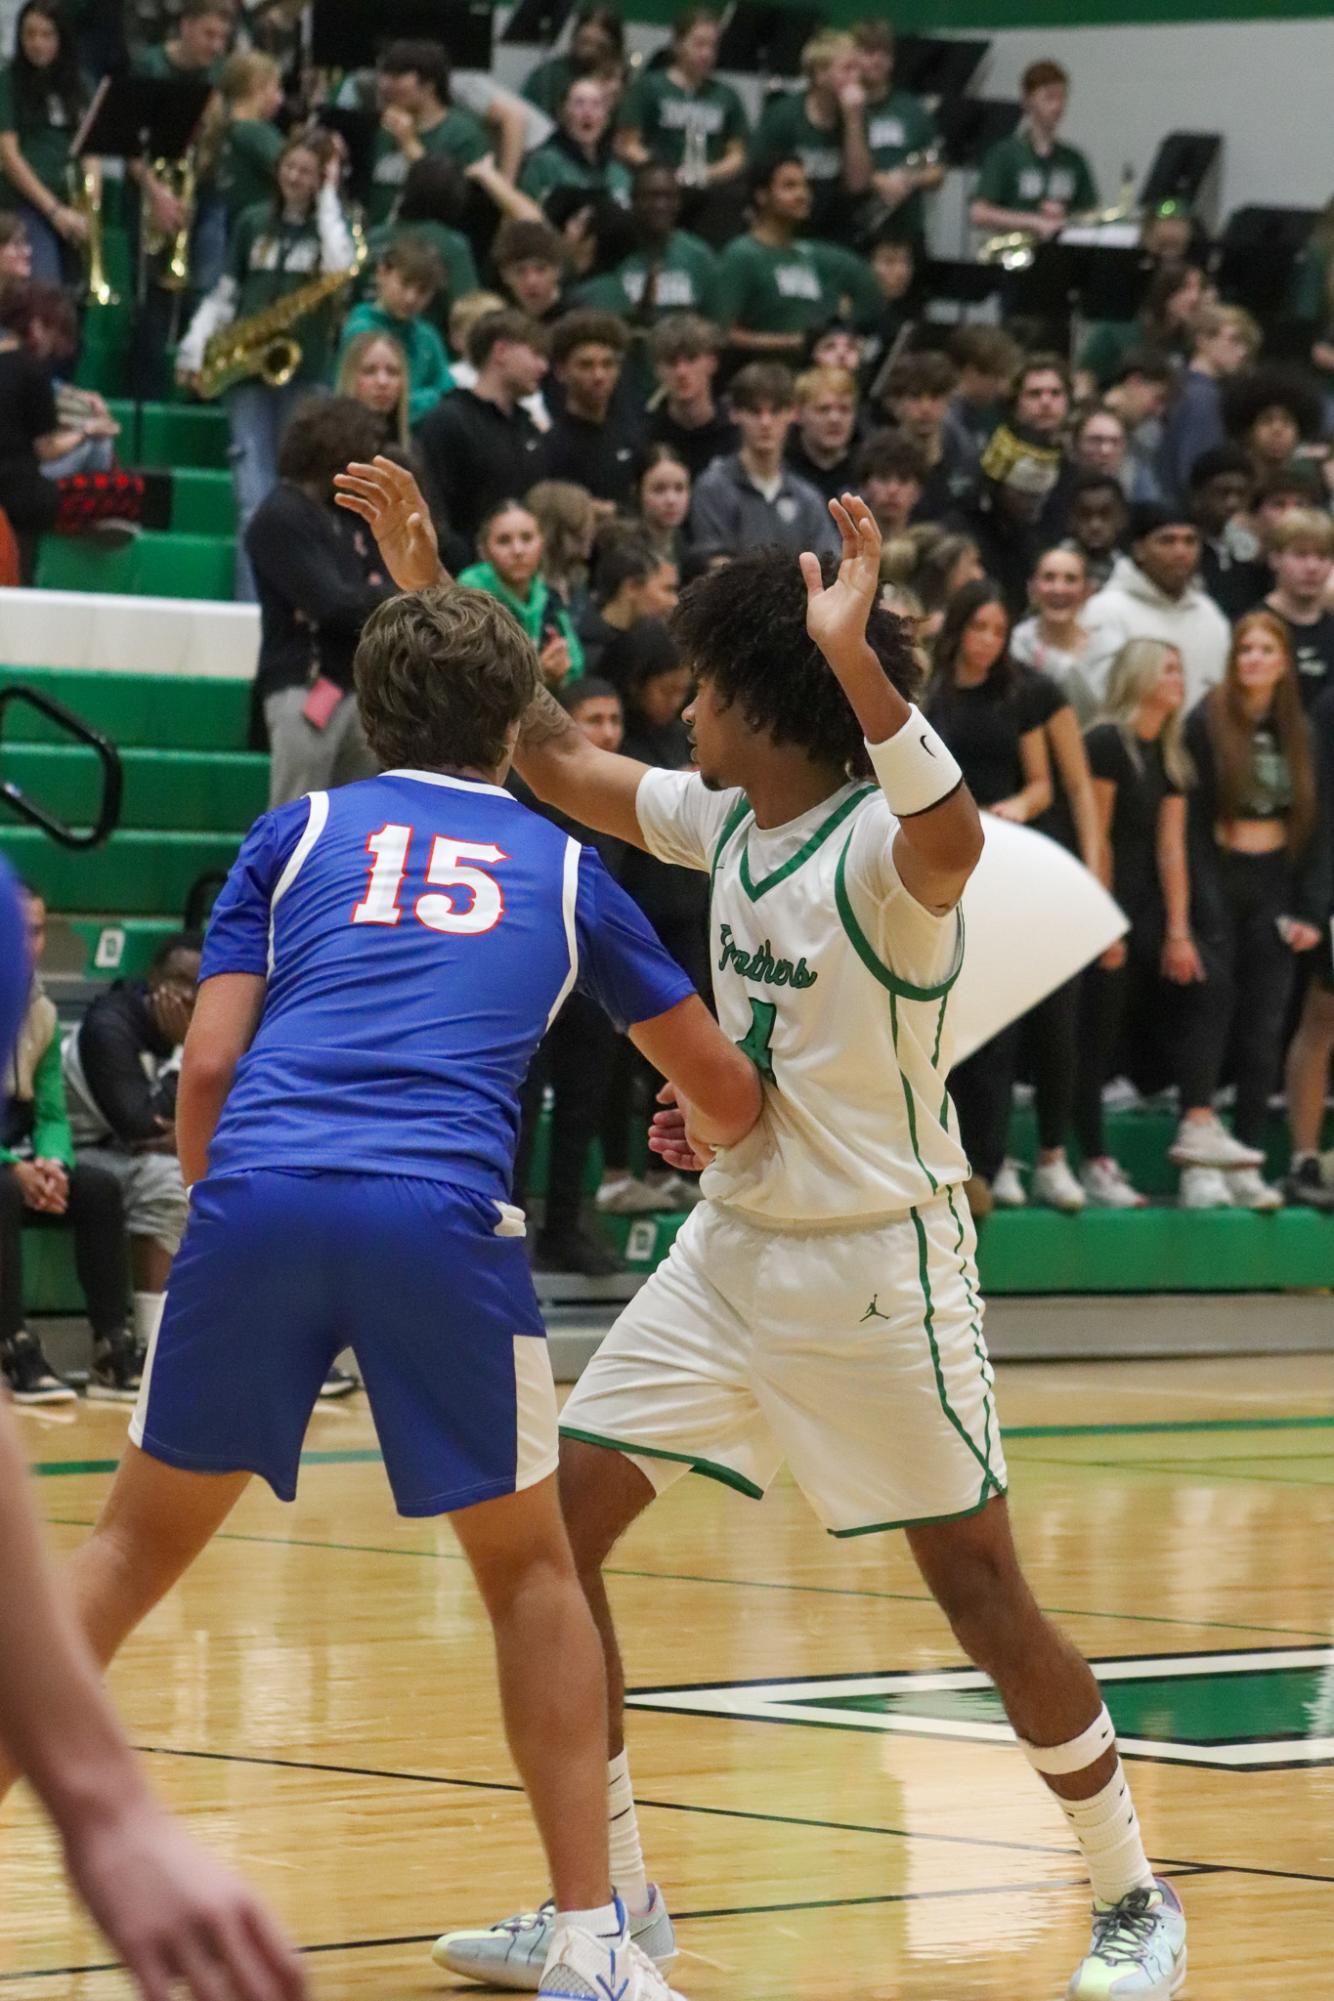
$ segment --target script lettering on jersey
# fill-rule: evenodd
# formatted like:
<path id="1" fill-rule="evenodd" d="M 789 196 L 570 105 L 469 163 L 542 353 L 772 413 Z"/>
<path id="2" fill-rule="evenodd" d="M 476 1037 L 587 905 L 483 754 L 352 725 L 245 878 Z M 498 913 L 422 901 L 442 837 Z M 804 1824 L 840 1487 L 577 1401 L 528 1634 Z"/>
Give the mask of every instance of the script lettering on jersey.
<path id="1" fill-rule="evenodd" d="M 788 986 L 800 990 L 814 986 L 819 974 L 808 967 L 804 955 L 794 964 L 787 958 L 774 959 L 769 939 L 750 952 L 737 945 L 730 925 L 723 923 L 720 928 L 721 954 L 718 965 L 720 971 L 731 965 L 742 977 L 775 986 Z"/>

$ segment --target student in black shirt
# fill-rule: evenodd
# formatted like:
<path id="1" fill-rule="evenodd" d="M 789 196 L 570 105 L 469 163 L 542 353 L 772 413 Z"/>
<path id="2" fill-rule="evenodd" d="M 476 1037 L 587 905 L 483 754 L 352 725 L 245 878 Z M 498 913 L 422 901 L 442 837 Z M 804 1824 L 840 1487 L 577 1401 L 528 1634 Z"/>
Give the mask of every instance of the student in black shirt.
<path id="1" fill-rule="evenodd" d="M 1200 584 L 1230 621 L 1257 602 L 1269 584 L 1271 576 L 1245 520 L 1254 498 L 1254 478 L 1247 456 L 1238 446 L 1226 444 L 1202 452 L 1191 468 L 1189 483 L 1190 516 L 1201 533 Z"/>
<path id="2" fill-rule="evenodd" d="M 353 398 L 320 397 L 300 405 L 283 437 L 278 464 L 280 483 L 254 513 L 245 536 L 259 591 L 261 638 L 257 685 L 271 746 L 270 805 L 277 806 L 306 792 L 368 776 L 376 767 L 362 735 L 352 685 L 353 658 L 366 617 L 396 589 L 380 567 L 377 549 L 357 519 L 334 504 L 333 477 L 351 461 L 369 461 L 380 447 L 380 421 Z"/>
<path id="3" fill-rule="evenodd" d="M 979 807 L 1018 823 L 1031 823 L 1052 806 L 1053 786 L 1045 729 L 1053 687 L 1032 671 L 1020 668 L 1008 654 L 1010 619 L 999 589 L 986 580 L 966 585 L 953 596 L 936 642 L 932 674 L 923 709 L 957 760 Z M 950 1082 L 963 1143 L 975 1171 L 969 1199 L 985 1213 L 993 1185 L 1005 1164 L 1019 1029 L 1014 1023 L 954 1070 Z"/>
<path id="4" fill-rule="evenodd" d="M 1334 1176 L 1327 1171 L 1319 1152 L 1334 1045 L 1334 750 L 1334 684 L 1322 694 L 1309 715 L 1317 775 L 1319 819 L 1315 840 L 1312 909 L 1320 924 L 1321 940 L 1311 955 L 1313 963 L 1297 1029 L 1289 1048 L 1285 1081 L 1292 1152 L 1285 1190 L 1288 1201 L 1328 1211 L 1334 1209 Z"/>
<path id="5" fill-rule="evenodd" d="M 723 342 L 717 326 L 695 314 L 678 314 L 669 317 L 652 330 L 649 352 L 660 388 L 652 403 L 649 425 L 649 440 L 672 446 L 686 466 L 693 483 L 714 459 L 735 453 L 740 442 L 737 427 L 718 404 L 713 389 Z"/>
<path id="6" fill-rule="evenodd" d="M 1334 568 L 1334 522 L 1327 513 L 1309 507 L 1289 511 L 1274 527 L 1269 536 L 1269 562 L 1275 584 L 1264 600 L 1264 607 L 1278 617 L 1288 633 L 1304 707 L 1309 714 L 1327 689 L 1334 688 L 1334 615 L 1326 608 L 1328 587 Z"/>
<path id="7" fill-rule="evenodd" d="M 543 474 L 539 454 L 541 437 L 521 401 L 538 389 L 547 370 L 547 335 L 538 324 L 520 312 L 508 309 L 485 315 L 470 328 L 466 344 L 467 359 L 478 372 L 473 388 L 452 390 L 423 421 L 416 434 L 433 513 L 439 513 L 463 545 L 463 562 L 484 518 L 504 497 L 527 491 Z"/>
<path id="8" fill-rule="evenodd" d="M 1202 969 L 1190 935 L 1185 795 L 1193 773 L 1180 736 L 1185 684 L 1180 654 L 1165 642 L 1143 638 L 1127 641 L 1110 667 L 1103 719 L 1088 729 L 1085 741 L 1104 840 L 1103 880 L 1130 921 L 1130 932 L 1111 946 L 1083 977 L 1075 1125 L 1084 1159 L 1083 1179 L 1095 1205 L 1127 1209 L 1144 1203 L 1105 1148 L 1102 1090 L 1115 1071 L 1124 1038 L 1137 1051 L 1151 1039 L 1161 1017 L 1164 977 L 1182 988 L 1200 979 Z"/>
<path id="9" fill-rule="evenodd" d="M 629 511 L 633 504 L 637 459 L 643 443 L 643 426 L 638 411 L 620 406 L 616 395 L 629 336 L 624 322 L 610 313 L 577 310 L 561 318 L 551 336 L 551 365 L 563 404 L 541 447 L 542 478 L 566 480 L 582 486 L 609 509 Z"/>

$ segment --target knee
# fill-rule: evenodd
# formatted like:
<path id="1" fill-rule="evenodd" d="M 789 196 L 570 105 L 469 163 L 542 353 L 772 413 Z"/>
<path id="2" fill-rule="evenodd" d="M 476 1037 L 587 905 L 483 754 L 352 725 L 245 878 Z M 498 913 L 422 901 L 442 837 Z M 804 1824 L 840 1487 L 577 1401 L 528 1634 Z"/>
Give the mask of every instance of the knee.
<path id="1" fill-rule="evenodd" d="M 944 1576 L 932 1579 L 932 1590 L 963 1651 L 974 1664 L 994 1675 L 1021 1640 L 1027 1623 L 1024 1615 L 1032 1602 L 1027 1587 L 1014 1567 L 990 1551 L 970 1553 Z"/>
<path id="2" fill-rule="evenodd" d="M 77 1211 L 76 1220 L 85 1220 L 108 1228 L 124 1226 L 124 1208 L 120 1186 L 114 1176 L 97 1166 L 82 1162 L 73 1169 L 70 1178 L 71 1209 Z"/>

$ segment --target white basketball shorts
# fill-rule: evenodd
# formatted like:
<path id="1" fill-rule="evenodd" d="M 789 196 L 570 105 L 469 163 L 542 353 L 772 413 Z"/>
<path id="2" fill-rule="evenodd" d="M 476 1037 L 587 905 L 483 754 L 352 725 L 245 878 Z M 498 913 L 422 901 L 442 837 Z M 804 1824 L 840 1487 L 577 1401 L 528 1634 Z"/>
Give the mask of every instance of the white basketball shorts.
<path id="1" fill-rule="evenodd" d="M 972 1220 L 961 1192 L 949 1191 L 900 1217 L 844 1233 L 775 1231 L 706 1201 L 691 1214 L 665 1260 L 617 1321 L 564 1407 L 562 1434 L 623 1450 L 636 1461 L 659 1492 L 692 1468 L 759 1499 L 785 1460 L 827 1531 L 840 1537 L 966 1516 L 1006 1489 L 1006 1473 L 982 1325 Z"/>

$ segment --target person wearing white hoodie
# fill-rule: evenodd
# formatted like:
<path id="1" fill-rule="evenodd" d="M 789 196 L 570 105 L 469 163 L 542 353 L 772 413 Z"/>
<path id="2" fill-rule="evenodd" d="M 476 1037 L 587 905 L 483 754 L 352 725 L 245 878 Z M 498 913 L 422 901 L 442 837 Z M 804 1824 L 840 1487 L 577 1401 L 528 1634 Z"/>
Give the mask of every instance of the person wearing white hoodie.
<path id="1" fill-rule="evenodd" d="M 1081 670 L 1097 698 L 1103 697 L 1111 663 L 1127 640 L 1153 637 L 1169 644 L 1181 655 L 1185 675 L 1187 708 L 1191 708 L 1224 677 L 1231 637 L 1228 620 L 1197 580 L 1202 548 L 1199 531 L 1182 509 L 1145 501 L 1131 509 L 1130 555 L 1118 558 L 1107 584 L 1089 600 L 1080 619 L 1092 636 Z"/>

